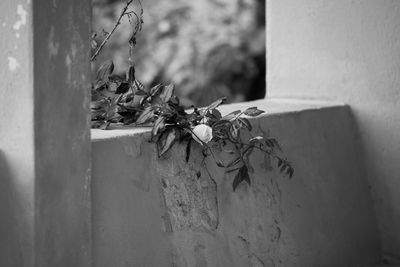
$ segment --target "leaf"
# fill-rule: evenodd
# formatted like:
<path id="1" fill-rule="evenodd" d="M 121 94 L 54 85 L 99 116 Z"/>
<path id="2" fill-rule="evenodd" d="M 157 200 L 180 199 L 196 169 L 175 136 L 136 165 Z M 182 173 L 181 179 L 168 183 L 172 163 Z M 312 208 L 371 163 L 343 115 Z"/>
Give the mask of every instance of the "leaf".
<path id="1" fill-rule="evenodd" d="M 232 139 L 237 139 L 239 136 L 239 130 L 240 130 L 239 126 L 238 126 L 234 124 L 232 124 L 228 131 Z"/>
<path id="2" fill-rule="evenodd" d="M 158 94 L 161 88 L 162 89 L 164 86 L 161 84 L 159 84 L 151 88 L 150 93 L 151 96 L 154 96 Z"/>
<path id="3" fill-rule="evenodd" d="M 96 77 L 97 81 L 103 81 L 108 80 L 108 78 L 112 73 L 114 69 L 114 65 L 113 61 L 109 60 L 107 60 L 100 66 L 97 72 L 97 76 Z"/>
<path id="4" fill-rule="evenodd" d="M 249 140 L 249 144 L 255 144 L 262 141 L 263 139 L 263 137 L 261 136 L 257 136 L 255 137 L 254 137 Z"/>
<path id="5" fill-rule="evenodd" d="M 294 169 L 291 167 L 290 167 L 287 173 L 288 173 L 290 179 L 291 179 L 294 173 Z"/>
<path id="6" fill-rule="evenodd" d="M 245 127 L 250 131 L 252 130 L 252 126 L 250 122 L 247 118 L 238 118 L 239 123 L 243 126 Z"/>
<path id="7" fill-rule="evenodd" d="M 189 139 L 189 140 L 186 147 L 186 155 L 185 160 L 188 164 L 190 157 L 191 151 L 191 147 L 192 139 Z"/>
<path id="8" fill-rule="evenodd" d="M 278 158 L 278 168 L 280 168 L 282 166 L 283 162 L 284 161 L 280 158 Z"/>
<path id="9" fill-rule="evenodd" d="M 274 148 L 276 148 L 280 151 L 282 151 L 282 149 L 278 141 L 276 140 L 278 139 L 273 138 L 269 138 L 269 139 L 273 144 Z"/>
<path id="10" fill-rule="evenodd" d="M 226 97 L 223 97 L 219 99 L 210 104 L 207 108 L 209 110 L 215 109 L 216 108 L 220 105 L 224 103 L 227 99 Z"/>
<path id="11" fill-rule="evenodd" d="M 236 117 L 236 115 L 240 113 L 241 111 L 242 110 L 237 110 L 235 111 L 234 111 L 222 117 L 221 120 L 226 120 L 228 121 Z"/>
<path id="12" fill-rule="evenodd" d="M 219 110 L 217 109 L 213 109 L 212 108 L 211 113 L 217 120 L 219 120 L 223 117 L 222 116 Z"/>
<path id="13" fill-rule="evenodd" d="M 281 147 L 278 141 L 274 138 L 268 138 L 265 140 L 265 144 L 269 147 L 273 149 L 275 149 L 275 148 L 279 150 L 280 151 L 282 151 Z"/>
<path id="14" fill-rule="evenodd" d="M 216 164 L 217 166 L 221 168 L 225 168 L 225 166 L 220 160 L 216 159 L 215 158 Z"/>
<path id="15" fill-rule="evenodd" d="M 134 86 L 136 90 L 135 91 L 136 94 L 139 95 L 147 95 L 147 92 L 143 89 L 145 89 L 143 84 L 140 81 L 136 80 L 135 79 L 134 84 L 136 86 Z"/>
<path id="16" fill-rule="evenodd" d="M 124 82 L 122 82 L 117 88 L 115 92 L 115 94 L 124 94 L 129 91 L 130 85 L 128 83 Z"/>
<path id="17" fill-rule="evenodd" d="M 104 122 L 99 128 L 102 130 L 107 130 L 107 129 L 111 123 L 109 122 Z"/>
<path id="18" fill-rule="evenodd" d="M 99 44 L 95 41 L 97 40 L 92 39 L 91 42 L 91 47 L 92 49 L 96 49 L 98 45 Z"/>
<path id="19" fill-rule="evenodd" d="M 151 107 L 147 107 L 140 115 L 136 121 L 137 124 L 143 124 L 148 122 L 153 118 L 154 112 L 152 107 L 150 106 Z"/>
<path id="20" fill-rule="evenodd" d="M 174 95 L 175 96 L 172 96 L 170 100 L 172 104 L 174 104 L 178 106 L 180 103 L 180 99 L 178 97 Z"/>
<path id="21" fill-rule="evenodd" d="M 235 159 L 226 166 L 228 168 L 229 168 L 238 164 L 239 162 L 240 164 L 241 158 L 242 157 L 238 157 Z"/>
<path id="22" fill-rule="evenodd" d="M 240 169 L 240 167 L 236 168 L 230 170 L 227 170 L 226 173 L 230 173 Z"/>
<path id="23" fill-rule="evenodd" d="M 288 166 L 285 162 L 280 168 L 280 172 L 283 173 Z"/>
<path id="24" fill-rule="evenodd" d="M 161 139 L 162 143 L 160 149 L 159 156 L 161 156 L 167 152 L 172 146 L 174 143 L 177 136 L 177 134 L 176 129 L 173 128 L 165 134 L 163 134 Z"/>
<path id="25" fill-rule="evenodd" d="M 99 109 L 103 109 L 107 107 L 108 107 L 109 103 L 106 99 L 99 99 L 101 100 L 93 101 L 92 100 L 90 107 L 91 105 L 91 109 L 95 109 L 95 110 Z"/>
<path id="26" fill-rule="evenodd" d="M 250 185 L 251 185 L 250 176 L 249 178 L 248 170 L 246 166 L 247 165 L 243 165 L 239 170 L 237 174 L 234 179 L 232 186 L 233 186 L 233 191 L 235 191 L 238 185 L 244 181 L 245 181 Z"/>
<path id="27" fill-rule="evenodd" d="M 130 66 L 128 70 L 126 75 L 127 79 L 127 82 L 132 86 L 134 85 L 135 81 L 135 69 L 133 65 L 131 66 Z"/>
<path id="28" fill-rule="evenodd" d="M 168 84 L 170 85 L 165 86 L 160 95 L 160 99 L 165 103 L 167 103 L 171 98 L 174 92 L 174 85 L 172 84 Z"/>
<path id="29" fill-rule="evenodd" d="M 159 133 L 165 128 L 165 117 L 158 117 L 154 124 L 152 131 L 152 137 L 156 136 Z"/>
<path id="30" fill-rule="evenodd" d="M 255 117 L 265 112 L 265 111 L 260 110 L 256 107 L 251 107 L 247 109 L 243 112 L 243 113 L 248 116 Z"/>

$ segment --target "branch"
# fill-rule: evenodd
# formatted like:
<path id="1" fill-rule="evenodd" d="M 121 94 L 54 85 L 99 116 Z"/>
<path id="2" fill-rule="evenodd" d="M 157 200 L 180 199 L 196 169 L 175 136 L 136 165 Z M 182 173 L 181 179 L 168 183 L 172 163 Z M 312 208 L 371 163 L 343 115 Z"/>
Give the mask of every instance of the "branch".
<path id="1" fill-rule="evenodd" d="M 91 58 L 91 62 L 94 61 L 109 39 L 116 29 L 121 23 L 121 21 L 124 15 L 128 14 L 126 12 L 129 6 L 133 1 L 134 0 L 128 0 L 124 8 L 119 16 L 117 21 L 113 28 L 107 35 Z"/>

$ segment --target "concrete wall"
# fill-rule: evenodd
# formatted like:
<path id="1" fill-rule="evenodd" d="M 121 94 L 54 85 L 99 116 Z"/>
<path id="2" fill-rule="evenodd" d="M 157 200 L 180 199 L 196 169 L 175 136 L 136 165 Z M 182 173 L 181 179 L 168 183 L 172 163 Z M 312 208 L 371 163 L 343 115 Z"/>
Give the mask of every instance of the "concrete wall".
<path id="1" fill-rule="evenodd" d="M 267 109 L 270 114 L 254 121 L 256 132 L 278 137 L 295 168 L 295 174 L 292 180 L 279 174 L 272 163 L 260 153 L 255 153 L 251 159 L 254 169 L 251 179 L 252 185 L 241 184 L 234 193 L 232 187 L 233 174 L 226 174 L 211 162 L 207 165 L 212 178 L 198 165 L 201 159 L 199 147 L 193 149 L 190 164 L 185 163 L 185 145 L 177 146 L 163 159 L 157 159 L 154 145 L 147 142 L 149 135 L 148 130 L 142 129 L 104 131 L 92 129 L 92 168 L 93 254 L 94 266 L 259 266 L 294 266 L 298 267 L 321 266 L 356 266 L 378 262 L 380 257 L 378 237 L 370 196 L 361 160 L 356 130 L 349 108 L 345 106 L 327 106 L 317 103 L 281 101 L 277 102 L 273 100 L 227 106 L 225 112 L 248 105 Z M 195 173 L 200 167 L 203 175 L 198 179 Z"/>
<path id="2" fill-rule="evenodd" d="M 90 1 L 85 0 L 61 1 L 1 0 L 0 5 L 0 60 L 2 64 L 0 70 L 1 87 L 0 92 L 0 259 L 0 266 L 91 266 L 90 222 L 90 159 L 89 96 L 90 69 L 89 65 Z"/>
<path id="3" fill-rule="evenodd" d="M 372 189 L 384 253 L 389 258 L 400 260 L 400 176 L 399 172 L 400 150 L 400 0 L 340 0 L 336 1 L 324 0 L 270 0 L 267 5 L 268 45 L 268 72 L 267 76 L 268 88 L 268 96 L 282 96 L 302 98 L 321 98 L 344 101 L 350 105 L 355 115 L 363 145 L 363 151 L 359 157 L 364 157 L 367 174 Z"/>
<path id="4" fill-rule="evenodd" d="M 32 56 L 32 27 L 30 21 L 32 17 L 32 7 L 24 1 L 5 0 L 0 2 L 0 29 L 1 33 L 0 44 L 0 75 L 1 79 L 0 98 L 0 193 L 1 197 L 0 206 L 0 262 L 0 266 L 29 266 L 33 263 L 34 213 L 34 157 L 33 96 L 33 61 L 29 60 Z"/>
<path id="5" fill-rule="evenodd" d="M 372 189 L 384 253 L 389 258 L 400 261 L 400 177 L 399 173 L 400 149 L 400 1 L 392 0 L 358 0 L 354 1 L 344 0 L 335 1 L 323 0 L 270 0 L 267 5 L 268 45 L 268 72 L 267 76 L 268 88 L 268 96 L 282 96 L 302 98 L 321 98 L 344 101 L 350 105 L 355 115 L 363 145 L 363 153 L 359 155 L 365 162 L 368 178 Z"/>

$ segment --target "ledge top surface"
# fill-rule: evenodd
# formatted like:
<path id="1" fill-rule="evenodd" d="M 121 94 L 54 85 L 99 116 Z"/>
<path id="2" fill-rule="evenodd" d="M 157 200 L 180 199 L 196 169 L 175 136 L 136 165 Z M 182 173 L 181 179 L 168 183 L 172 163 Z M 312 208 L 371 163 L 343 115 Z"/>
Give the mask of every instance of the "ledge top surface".
<path id="1" fill-rule="evenodd" d="M 315 100 L 308 100 L 284 98 L 269 98 L 260 100 L 228 104 L 220 106 L 220 110 L 223 115 L 239 109 L 243 110 L 249 107 L 256 106 L 260 109 L 266 111 L 265 115 L 260 115 L 263 116 L 280 115 L 285 114 L 296 113 L 311 110 L 316 110 L 341 106 L 345 106 L 345 104 L 336 102 Z M 149 132 L 152 127 L 132 127 L 134 126 L 124 127 L 120 127 L 108 130 L 91 129 L 91 141 L 99 141 L 103 140 L 137 135 Z"/>

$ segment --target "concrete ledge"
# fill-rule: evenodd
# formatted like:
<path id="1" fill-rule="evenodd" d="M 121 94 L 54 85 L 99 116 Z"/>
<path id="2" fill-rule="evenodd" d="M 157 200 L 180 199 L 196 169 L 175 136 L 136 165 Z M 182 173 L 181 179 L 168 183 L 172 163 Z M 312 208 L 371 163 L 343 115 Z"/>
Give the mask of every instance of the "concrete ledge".
<path id="1" fill-rule="evenodd" d="M 279 115 L 281 114 L 296 113 L 304 111 L 316 110 L 341 106 L 345 106 L 345 103 L 334 103 L 325 101 L 309 100 L 302 100 L 286 98 L 273 98 L 266 100 L 261 100 L 223 105 L 220 108 L 222 114 L 227 114 L 232 111 L 240 109 L 244 109 L 253 106 L 255 106 L 266 111 L 264 116 Z M 132 136 L 145 133 L 150 131 L 151 127 L 134 127 L 130 126 L 126 127 L 122 126 L 120 127 L 114 127 L 114 129 L 105 131 L 106 130 L 92 129 L 91 132 L 91 137 L 93 142 L 120 137 Z"/>
<path id="2" fill-rule="evenodd" d="M 163 159 L 158 159 L 153 145 L 147 142 L 149 129 L 92 130 L 92 180 L 93 244 L 94 266 L 300 266 L 352 266 L 377 264 L 380 254 L 378 238 L 369 190 L 366 182 L 363 163 L 359 159 L 358 137 L 349 107 L 342 104 L 332 104 L 324 102 L 274 99 L 223 106 L 223 113 L 253 105 L 266 110 L 267 114 L 253 121 L 255 131 L 279 138 L 286 154 L 295 167 L 295 174 L 292 180 L 279 174 L 271 161 L 260 153 L 256 153 L 251 157 L 254 171 L 251 175 L 252 186 L 240 185 L 236 192 L 232 192 L 233 174 L 227 174 L 211 162 L 207 163 L 211 178 L 203 169 L 201 178 L 196 178 L 196 172 L 199 168 L 199 149 L 194 149 L 189 165 L 184 160 L 185 145 L 178 145 Z"/>

